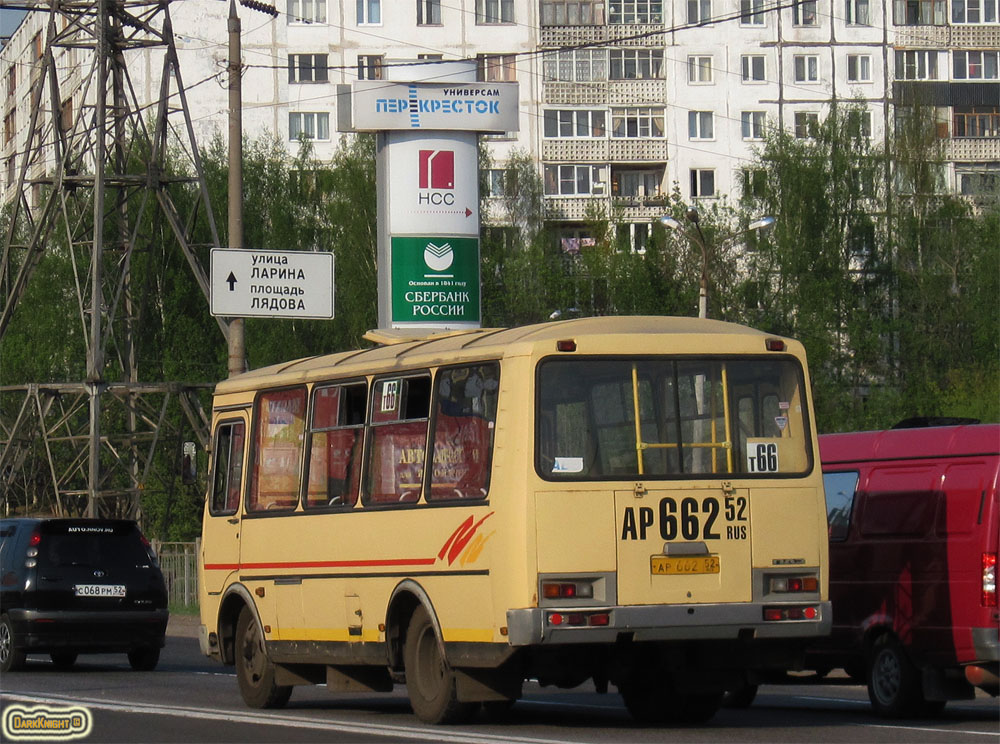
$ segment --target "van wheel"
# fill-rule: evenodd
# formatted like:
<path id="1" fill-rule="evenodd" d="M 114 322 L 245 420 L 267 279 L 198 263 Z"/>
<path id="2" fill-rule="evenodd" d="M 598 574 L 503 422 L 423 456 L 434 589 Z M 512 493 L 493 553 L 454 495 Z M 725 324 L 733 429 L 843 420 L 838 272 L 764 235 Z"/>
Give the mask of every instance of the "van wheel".
<path id="1" fill-rule="evenodd" d="M 292 686 L 275 685 L 275 666 L 267 657 L 262 631 L 249 608 L 244 607 L 238 619 L 236 633 L 235 665 L 238 684 L 241 695 L 248 706 L 254 708 L 279 708 L 284 706 L 290 698 Z"/>
<path id="2" fill-rule="evenodd" d="M 0 672 L 7 672 L 14 671 L 24 668 L 27 654 L 16 646 L 16 638 L 9 619 L 7 615 L 2 615 L 0 619 Z"/>
<path id="3" fill-rule="evenodd" d="M 924 702 L 919 671 L 911 662 L 898 639 L 893 634 L 884 634 L 875 641 L 872 652 L 868 670 L 868 692 L 871 703 L 876 713 L 887 718 L 900 718 L 914 716 L 919 712 Z"/>
<path id="4" fill-rule="evenodd" d="M 50 658 L 54 666 L 60 669 L 69 669 L 74 665 L 78 657 L 77 652 L 67 651 L 63 651 L 61 652 L 54 652 L 50 654 Z"/>
<path id="5" fill-rule="evenodd" d="M 159 647 L 141 647 L 129 651 L 127 655 L 131 668 L 137 671 L 151 671 L 155 669 L 158 663 L 160 652 Z"/>
<path id="6" fill-rule="evenodd" d="M 424 722 L 438 724 L 463 722 L 471 718 L 479 706 L 475 703 L 464 703 L 457 700 L 455 676 L 442 653 L 439 641 L 427 611 L 421 604 L 414 612 L 407 629 L 403 655 L 407 691 L 414 713 Z"/>

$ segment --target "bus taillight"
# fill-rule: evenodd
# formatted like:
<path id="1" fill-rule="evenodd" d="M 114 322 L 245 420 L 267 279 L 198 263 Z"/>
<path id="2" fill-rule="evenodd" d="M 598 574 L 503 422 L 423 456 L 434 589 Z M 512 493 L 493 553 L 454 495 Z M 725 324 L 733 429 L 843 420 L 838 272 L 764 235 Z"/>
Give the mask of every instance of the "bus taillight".
<path id="1" fill-rule="evenodd" d="M 545 599 L 589 599 L 594 597 L 593 586 L 590 582 L 542 582 L 542 594 Z"/>
<path id="2" fill-rule="evenodd" d="M 592 627 L 605 627 L 610 625 L 610 613 L 606 612 L 591 613 L 579 612 L 572 613 L 549 613 L 547 619 L 549 626 Z"/>
<path id="3" fill-rule="evenodd" d="M 786 351 L 786 344 L 783 340 L 775 338 L 769 338 L 765 340 L 765 347 L 767 351 L 782 352 Z"/>
<path id="4" fill-rule="evenodd" d="M 997 553 L 982 553 L 982 604 L 986 607 L 997 607 L 998 603 L 997 598 Z"/>
<path id="5" fill-rule="evenodd" d="M 768 607 L 763 609 L 763 620 L 768 621 L 809 620 L 813 620 L 818 618 L 819 612 L 817 608 L 813 606 L 794 606 L 792 607 Z"/>
<path id="6" fill-rule="evenodd" d="M 775 576 L 770 578 L 770 592 L 775 593 L 787 593 L 814 592 L 818 591 L 818 579 L 814 576 Z"/>

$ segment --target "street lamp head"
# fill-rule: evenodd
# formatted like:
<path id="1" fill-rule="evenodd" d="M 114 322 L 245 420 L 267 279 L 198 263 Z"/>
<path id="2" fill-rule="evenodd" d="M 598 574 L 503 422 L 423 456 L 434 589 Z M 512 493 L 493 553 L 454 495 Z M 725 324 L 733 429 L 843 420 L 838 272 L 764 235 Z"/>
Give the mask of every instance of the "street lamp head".
<path id="1" fill-rule="evenodd" d="M 694 208 L 690 208 L 686 213 L 686 218 L 691 222 L 696 225 L 698 225 L 700 218 L 698 211 Z"/>
<path id="2" fill-rule="evenodd" d="M 681 229 L 681 223 L 670 215 L 664 215 L 658 219 L 663 226 L 672 230 L 677 230 Z"/>
<path id="3" fill-rule="evenodd" d="M 775 222 L 775 218 L 770 216 L 765 216 L 750 223 L 747 228 L 748 231 L 759 230 L 772 226 Z"/>

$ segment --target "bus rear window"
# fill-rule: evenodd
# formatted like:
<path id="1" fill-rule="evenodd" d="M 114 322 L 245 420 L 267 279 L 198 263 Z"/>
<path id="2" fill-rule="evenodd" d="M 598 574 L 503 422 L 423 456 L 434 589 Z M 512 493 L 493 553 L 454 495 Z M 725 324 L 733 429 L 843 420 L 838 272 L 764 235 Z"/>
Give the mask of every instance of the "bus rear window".
<path id="1" fill-rule="evenodd" d="M 802 371 L 796 360 L 768 358 L 658 359 L 643 358 L 614 360 L 574 358 L 544 360 L 539 367 L 536 443 L 536 467 L 542 478 L 567 480 L 713 476 L 735 474 L 770 477 L 803 474 L 812 468 L 812 455 L 804 401 Z"/>

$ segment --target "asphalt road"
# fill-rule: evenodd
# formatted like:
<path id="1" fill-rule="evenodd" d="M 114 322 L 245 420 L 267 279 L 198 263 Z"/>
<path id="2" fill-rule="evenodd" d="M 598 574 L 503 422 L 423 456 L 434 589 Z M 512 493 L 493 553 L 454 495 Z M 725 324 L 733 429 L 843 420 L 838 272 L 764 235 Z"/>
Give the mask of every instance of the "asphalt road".
<path id="1" fill-rule="evenodd" d="M 501 723 L 482 718 L 471 725 L 456 727 L 428 727 L 411 714 L 403 687 L 390 694 L 353 696 L 327 693 L 323 687 L 297 687 L 287 708 L 276 711 L 257 711 L 244 707 L 231 671 L 202 656 L 189 630 L 173 627 L 164 650 L 158 668 L 152 673 L 132 672 L 124 655 L 83 656 L 71 670 L 58 670 L 44 657 L 29 657 L 28 669 L 0 678 L 0 711 L 7 712 L 10 706 L 81 706 L 90 711 L 92 726 L 86 742 L 212 742 L 459 742 L 552 744 L 566 742 L 783 742 L 914 742 L 1000 744 L 1000 709 L 996 700 L 981 694 L 974 701 L 950 703 L 938 718 L 887 722 L 871 714 L 865 689 L 835 675 L 821 681 L 803 679 L 797 684 L 764 686 L 750 709 L 721 711 L 705 726 L 663 729 L 638 727 L 631 721 L 617 694 L 600 695 L 587 687 L 569 691 L 545 689 L 526 683 L 525 694 Z"/>

